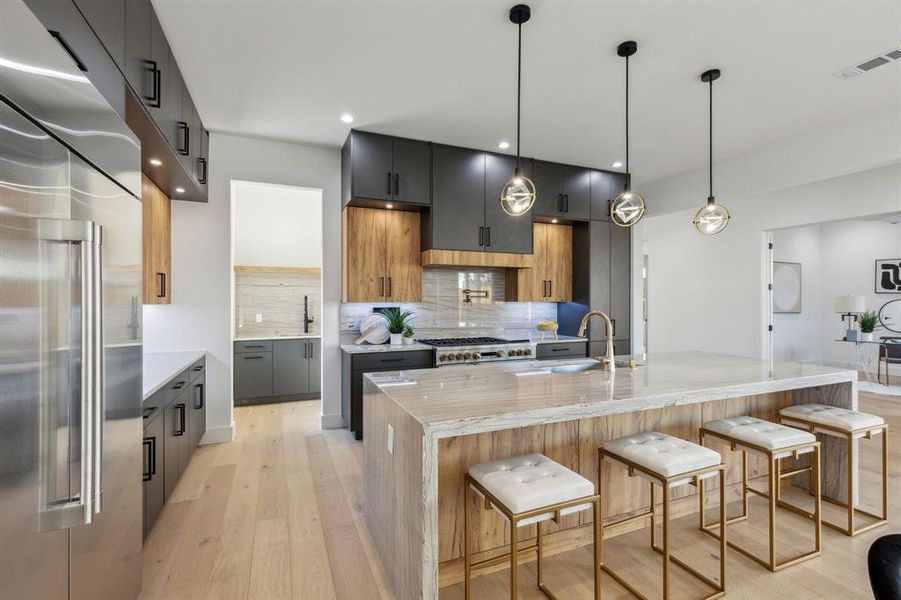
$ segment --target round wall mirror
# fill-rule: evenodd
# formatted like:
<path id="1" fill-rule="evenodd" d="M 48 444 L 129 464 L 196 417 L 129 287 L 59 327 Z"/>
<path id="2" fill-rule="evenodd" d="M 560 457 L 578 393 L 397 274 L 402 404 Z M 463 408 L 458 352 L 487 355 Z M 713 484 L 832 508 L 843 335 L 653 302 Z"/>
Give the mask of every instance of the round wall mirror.
<path id="1" fill-rule="evenodd" d="M 896 299 L 885 303 L 880 309 L 878 315 L 880 323 L 887 331 L 901 334 L 901 299 Z"/>

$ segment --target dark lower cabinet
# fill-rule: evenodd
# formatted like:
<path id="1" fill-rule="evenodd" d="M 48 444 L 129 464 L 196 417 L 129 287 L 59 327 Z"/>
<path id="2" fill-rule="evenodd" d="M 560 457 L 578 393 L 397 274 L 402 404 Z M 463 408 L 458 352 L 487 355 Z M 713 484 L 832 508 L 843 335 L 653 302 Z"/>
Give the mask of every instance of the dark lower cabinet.
<path id="1" fill-rule="evenodd" d="M 346 425 L 357 440 L 361 440 L 363 436 L 363 377 L 365 373 L 428 368 L 433 367 L 433 352 L 428 350 L 369 352 L 356 354 L 342 352 L 342 416 Z"/>
<path id="2" fill-rule="evenodd" d="M 163 445 L 164 441 L 164 420 L 160 408 L 147 408 L 144 415 L 143 468 L 144 513 L 143 520 L 143 533 L 146 538 L 160 513 L 165 502 Z"/>
<path id="3" fill-rule="evenodd" d="M 143 477 L 144 485 L 144 516 L 143 529 L 145 537 L 149 534 L 165 503 L 170 497 L 201 440 L 206 428 L 205 405 L 205 359 L 201 359 L 168 382 L 162 389 L 144 401 Z"/>
<path id="4" fill-rule="evenodd" d="M 320 338 L 301 338 L 297 339 L 279 339 L 249 342 L 241 341 L 234 342 L 234 399 L 236 404 L 247 404 L 286 400 L 309 399 L 317 397 L 320 391 L 321 373 Z"/>
<path id="5" fill-rule="evenodd" d="M 588 349 L 586 341 L 573 341 L 571 342 L 556 342 L 538 343 L 536 350 L 536 358 L 540 360 L 587 357 Z"/>
<path id="6" fill-rule="evenodd" d="M 236 354 L 234 361 L 234 400 L 241 400 L 273 396 L 273 365 L 272 352 L 258 352 L 245 354 Z"/>

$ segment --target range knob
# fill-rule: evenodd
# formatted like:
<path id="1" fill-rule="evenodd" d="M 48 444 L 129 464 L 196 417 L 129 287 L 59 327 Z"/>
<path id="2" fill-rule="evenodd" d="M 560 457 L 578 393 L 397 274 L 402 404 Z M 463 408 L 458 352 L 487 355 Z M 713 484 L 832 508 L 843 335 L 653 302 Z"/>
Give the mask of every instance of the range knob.
<path id="1" fill-rule="evenodd" d="M 527 356 L 531 355 L 532 353 L 532 352 L 531 348 L 528 348 L 524 350 L 524 354 Z"/>
<path id="2" fill-rule="evenodd" d="M 506 354 L 504 350 L 498 350 L 496 354 L 500 358 L 504 357 L 505 355 Z"/>
<path id="3" fill-rule="evenodd" d="M 524 350 L 520 349 L 517 349 L 516 351 L 516 355 L 519 356 L 523 356 L 524 354 Z"/>
<path id="4" fill-rule="evenodd" d="M 472 357 L 474 360 L 478 360 L 481 359 L 481 353 L 477 352 L 473 352 Z"/>
<path id="5" fill-rule="evenodd" d="M 465 360 L 469 360 L 472 358 L 472 354 L 469 352 L 465 352 L 464 354 L 464 358 Z"/>
<path id="6" fill-rule="evenodd" d="M 443 354 L 439 355 L 439 360 L 440 362 L 444 362 L 448 360 L 448 356 L 446 354 Z"/>
<path id="7" fill-rule="evenodd" d="M 456 360 L 463 360 L 463 354 L 459 352 L 455 355 Z"/>

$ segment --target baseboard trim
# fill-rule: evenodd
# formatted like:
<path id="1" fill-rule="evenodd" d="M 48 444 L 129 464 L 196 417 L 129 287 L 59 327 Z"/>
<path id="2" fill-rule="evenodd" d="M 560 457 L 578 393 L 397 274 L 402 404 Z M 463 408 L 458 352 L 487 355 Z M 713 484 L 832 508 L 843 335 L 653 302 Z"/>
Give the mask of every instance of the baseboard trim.
<path id="1" fill-rule="evenodd" d="M 234 424 L 229 426 L 213 428 L 208 428 L 205 432 L 200 441 L 200 445 L 205 445 L 228 442 L 232 441 L 234 438 Z"/>
<path id="2" fill-rule="evenodd" d="M 320 418 L 320 425 L 322 429 L 336 429 L 346 427 L 341 413 L 333 413 L 331 414 L 322 414 Z"/>

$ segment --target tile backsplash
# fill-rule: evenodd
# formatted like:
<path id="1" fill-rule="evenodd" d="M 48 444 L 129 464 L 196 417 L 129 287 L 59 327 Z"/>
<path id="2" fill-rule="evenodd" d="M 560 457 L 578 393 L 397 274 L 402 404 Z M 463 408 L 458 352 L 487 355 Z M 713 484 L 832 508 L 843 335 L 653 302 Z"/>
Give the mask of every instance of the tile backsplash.
<path id="1" fill-rule="evenodd" d="M 235 337 L 255 337 L 297 335 L 303 332 L 303 318 L 304 296 L 308 298 L 310 316 L 313 320 L 309 327 L 309 333 L 317 334 L 321 332 L 321 275 L 317 273 L 280 273 L 242 272 L 235 272 Z"/>
<path id="2" fill-rule="evenodd" d="M 428 268 L 423 271 L 423 297 L 420 303 L 401 304 L 403 308 L 414 312 L 413 327 L 420 334 L 423 330 L 462 328 L 488 330 L 515 329 L 533 329 L 538 320 L 557 320 L 557 305 L 553 303 L 533 302 L 505 302 L 505 269 L 477 269 L 463 271 L 444 268 Z M 341 305 L 341 331 L 345 333 L 357 331 L 361 319 L 372 312 L 373 307 L 396 306 L 398 303 L 346 303 Z M 470 301 L 465 301 L 468 289 Z"/>

